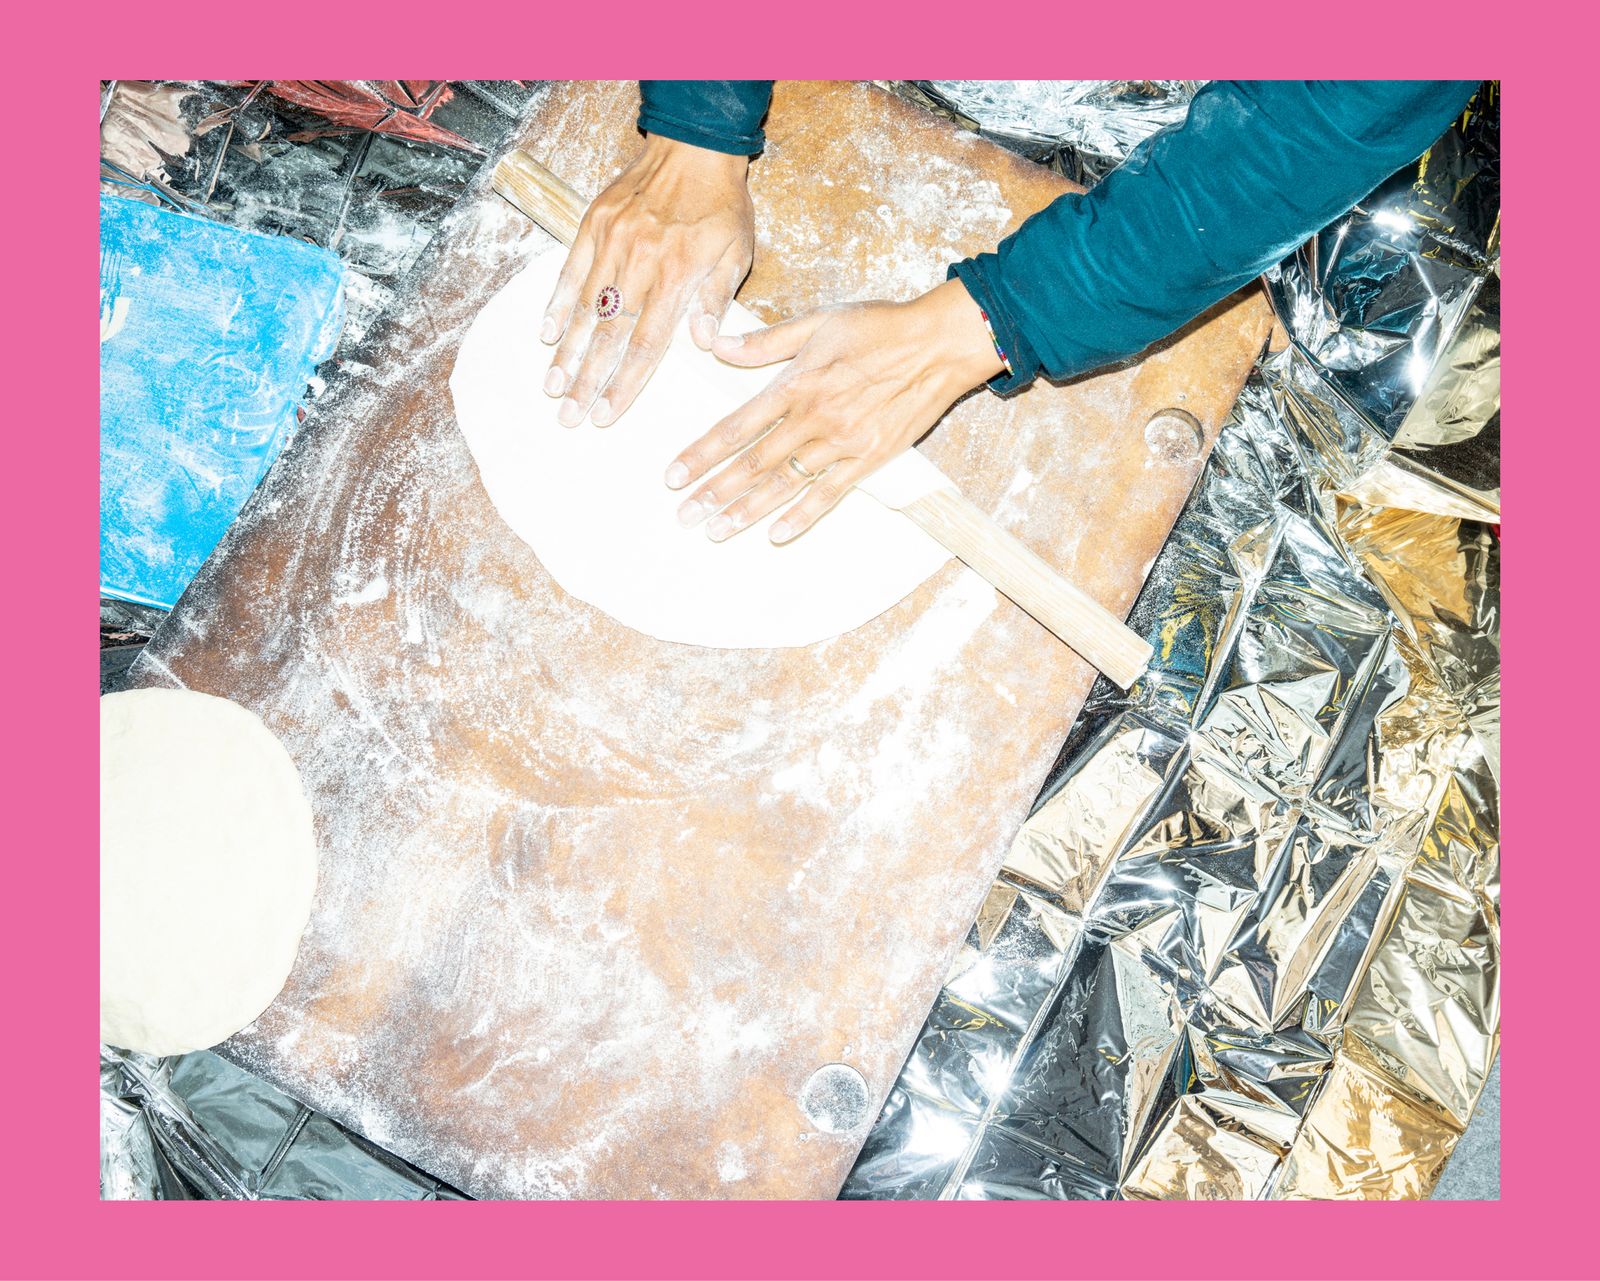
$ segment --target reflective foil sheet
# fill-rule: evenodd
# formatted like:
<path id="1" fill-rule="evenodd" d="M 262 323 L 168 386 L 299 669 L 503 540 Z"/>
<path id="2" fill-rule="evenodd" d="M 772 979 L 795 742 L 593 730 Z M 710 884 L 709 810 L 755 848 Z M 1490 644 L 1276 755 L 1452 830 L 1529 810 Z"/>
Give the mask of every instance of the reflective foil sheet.
<path id="1" fill-rule="evenodd" d="M 1126 695 L 1100 681 L 1036 810 L 1024 826 L 844 1192 L 848 1197 L 1125 1198 L 1401 1197 L 1427 1195 L 1468 1120 L 1498 1050 L 1498 543 L 1481 523 L 1355 503 L 1340 490 L 1366 440 L 1360 418 L 1292 345 L 1258 366 L 1147 586 L 1132 621 L 1157 649 L 1151 674 Z"/>
<path id="2" fill-rule="evenodd" d="M 1118 165 L 1137 144 L 1164 127 L 1184 120 L 1190 100 L 1204 81 L 997 80 L 918 81 L 896 87 L 989 138 L 1042 164 L 1085 186 L 1091 186 Z"/>
<path id="3" fill-rule="evenodd" d="M 462 1199 L 460 1194 L 209 1052 L 162 1059 L 101 1047 L 101 1195 L 103 1199 L 161 1200 L 350 1199 L 423 1200 Z"/>
<path id="4" fill-rule="evenodd" d="M 1417 164 L 1395 175 L 1345 216 L 1320 233 L 1267 276 L 1269 296 L 1292 339 L 1320 370 L 1332 389 L 1366 420 L 1374 441 L 1388 447 L 1365 455 L 1363 494 L 1376 505 L 1401 505 L 1494 521 L 1499 513 L 1499 87 L 1486 83 L 1459 119 Z"/>

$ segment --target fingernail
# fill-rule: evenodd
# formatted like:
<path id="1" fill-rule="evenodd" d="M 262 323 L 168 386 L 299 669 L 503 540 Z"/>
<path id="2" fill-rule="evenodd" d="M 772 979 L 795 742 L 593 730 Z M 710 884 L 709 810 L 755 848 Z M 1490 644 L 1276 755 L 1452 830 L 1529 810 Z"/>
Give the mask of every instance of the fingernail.
<path id="1" fill-rule="evenodd" d="M 733 531 L 733 521 L 726 515 L 718 515 L 709 522 L 706 528 L 707 536 L 714 541 L 720 541 Z"/>
<path id="2" fill-rule="evenodd" d="M 665 474 L 665 483 L 669 488 L 677 489 L 686 483 L 689 475 L 687 467 L 680 462 L 674 462 L 667 470 Z"/>
<path id="3" fill-rule="evenodd" d="M 745 340 L 744 334 L 726 334 L 721 336 L 716 340 L 720 345 L 731 348 L 741 346 Z"/>
<path id="4" fill-rule="evenodd" d="M 540 333 L 540 340 L 547 344 L 554 343 L 558 336 L 556 321 L 554 316 L 546 316 L 541 326 Z"/>
<path id="5" fill-rule="evenodd" d="M 679 507 L 677 515 L 679 522 L 686 527 L 692 526 L 699 521 L 705 512 L 700 503 L 691 498 Z"/>
<path id="6" fill-rule="evenodd" d="M 603 398 L 596 401 L 592 407 L 590 415 L 592 422 L 597 426 L 607 426 L 612 420 L 611 408 L 608 400 Z"/>
<path id="7" fill-rule="evenodd" d="M 709 314 L 703 314 L 694 319 L 693 326 L 694 334 L 702 345 L 709 346 L 717 336 L 715 320 Z"/>
<path id="8" fill-rule="evenodd" d="M 770 527 L 769 536 L 773 543 L 783 543 L 793 536 L 793 531 L 785 521 L 778 521 Z"/>
<path id="9" fill-rule="evenodd" d="M 547 374 L 544 383 L 544 391 L 551 396 L 559 396 L 564 389 L 566 380 L 564 372 L 559 366 L 552 366 Z"/>
<path id="10" fill-rule="evenodd" d="M 575 427 L 582 421 L 583 415 L 582 407 L 574 400 L 569 398 L 562 401 L 557 414 L 557 419 L 560 424 L 567 427 Z"/>

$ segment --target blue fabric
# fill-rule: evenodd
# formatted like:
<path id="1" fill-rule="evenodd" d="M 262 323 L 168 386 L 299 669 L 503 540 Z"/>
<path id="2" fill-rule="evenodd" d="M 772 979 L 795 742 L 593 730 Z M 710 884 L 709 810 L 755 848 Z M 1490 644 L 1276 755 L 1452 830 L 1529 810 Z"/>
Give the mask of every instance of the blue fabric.
<path id="1" fill-rule="evenodd" d="M 639 126 L 643 131 L 727 154 L 754 155 L 762 150 L 765 140 L 760 125 L 770 103 L 773 81 L 655 81 L 640 81 L 641 99 Z"/>
<path id="2" fill-rule="evenodd" d="M 170 608 L 222 536 L 295 428 L 298 407 L 317 363 L 332 355 L 343 320 L 342 269 L 334 254 L 298 241 L 246 232 L 128 199 L 101 196 L 101 593 Z"/>
<path id="3" fill-rule="evenodd" d="M 1218 81 L 1198 92 L 1184 122 L 1147 140 L 1090 193 L 1059 197 L 996 248 L 951 267 L 989 316 L 1014 372 L 989 384 L 999 392 L 1015 391 L 1042 372 L 1060 380 L 1133 355 L 1167 335 L 1277 262 L 1424 151 L 1441 135 L 1478 87 L 1477 81 Z"/>

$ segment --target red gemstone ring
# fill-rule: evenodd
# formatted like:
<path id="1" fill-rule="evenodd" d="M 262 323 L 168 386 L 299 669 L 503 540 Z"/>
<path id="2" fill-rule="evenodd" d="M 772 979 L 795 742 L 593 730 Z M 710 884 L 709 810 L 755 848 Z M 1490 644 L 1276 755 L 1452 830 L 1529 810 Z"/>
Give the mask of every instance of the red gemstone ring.
<path id="1" fill-rule="evenodd" d="M 607 285 L 600 290 L 595 303 L 596 314 L 601 321 L 608 321 L 622 313 L 622 293 L 616 285 Z"/>

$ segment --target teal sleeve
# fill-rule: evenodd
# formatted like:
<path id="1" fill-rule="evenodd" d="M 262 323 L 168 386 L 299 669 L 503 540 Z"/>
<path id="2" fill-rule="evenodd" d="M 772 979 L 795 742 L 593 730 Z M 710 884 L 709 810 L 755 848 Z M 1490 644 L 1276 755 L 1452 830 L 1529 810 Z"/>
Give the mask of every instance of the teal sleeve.
<path id="1" fill-rule="evenodd" d="M 1013 369 L 990 384 L 1004 394 L 1043 374 L 1059 380 L 1134 355 L 1263 272 L 1428 148 L 1470 100 L 1478 81 L 1213 82 L 1196 94 L 1185 122 L 1150 138 L 1090 193 L 1061 196 L 996 248 L 951 267 L 987 314 Z"/>
<path id="2" fill-rule="evenodd" d="M 735 155 L 754 155 L 762 150 L 765 139 L 760 126 L 770 103 L 773 81 L 652 80 L 640 82 L 641 106 L 638 125 L 643 131 L 723 153 Z"/>

